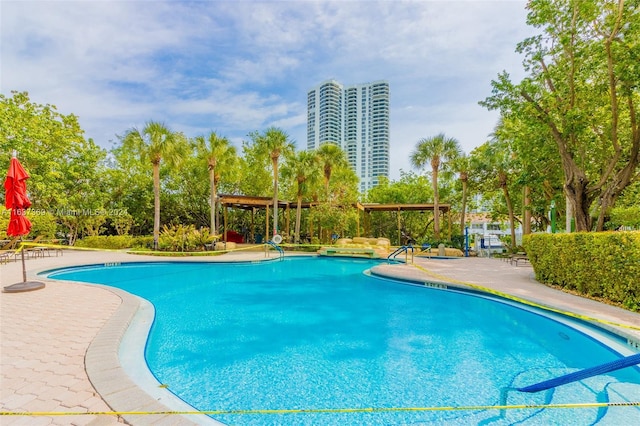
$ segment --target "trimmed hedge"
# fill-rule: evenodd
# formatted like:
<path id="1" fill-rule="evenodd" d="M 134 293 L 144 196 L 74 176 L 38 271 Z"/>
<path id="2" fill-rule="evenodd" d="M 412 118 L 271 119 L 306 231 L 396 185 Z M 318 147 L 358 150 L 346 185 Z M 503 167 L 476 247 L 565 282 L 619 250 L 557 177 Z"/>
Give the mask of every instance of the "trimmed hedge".
<path id="1" fill-rule="evenodd" d="M 86 237 L 80 240 L 76 241 L 75 246 L 79 247 L 103 249 L 112 249 L 116 250 L 120 249 L 137 248 L 147 248 L 153 246 L 153 237 L 144 236 L 136 237 L 129 235 L 121 235 L 117 236 L 96 236 Z"/>
<path id="2" fill-rule="evenodd" d="M 631 311 L 640 311 L 640 231 L 610 232 L 555 234 L 534 234 L 525 236 L 523 243 L 529 259 L 534 269 L 536 278 L 539 282 L 556 285 L 591 297 L 604 299 L 623 306 Z"/>

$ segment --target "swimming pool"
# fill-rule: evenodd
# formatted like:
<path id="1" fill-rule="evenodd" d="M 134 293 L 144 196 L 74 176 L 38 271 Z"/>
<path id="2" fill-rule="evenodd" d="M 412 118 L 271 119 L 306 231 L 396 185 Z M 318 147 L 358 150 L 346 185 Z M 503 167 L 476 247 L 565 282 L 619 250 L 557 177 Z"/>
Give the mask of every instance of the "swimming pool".
<path id="1" fill-rule="evenodd" d="M 177 395 L 199 410 L 231 410 L 373 408 L 372 412 L 343 412 L 291 414 L 246 414 L 213 416 L 228 424 L 416 424 L 431 422 L 453 424 L 570 423 L 587 425 L 601 420 L 619 424 L 640 414 L 636 407 L 614 408 L 499 410 L 487 406 L 619 401 L 639 396 L 640 372 L 636 369 L 627 369 L 536 394 L 524 394 L 508 389 L 533 383 L 578 369 L 617 359 L 619 355 L 598 341 L 593 333 L 586 334 L 517 305 L 472 294 L 421 287 L 366 276 L 362 272 L 377 264 L 373 261 L 318 258 L 305 258 L 253 264 L 191 263 L 147 263 L 75 268 L 50 273 L 49 278 L 99 283 L 116 286 L 153 302 L 157 315 L 147 344 L 146 359 L 153 374 Z M 397 408 L 475 406 L 468 410 L 392 411 Z"/>

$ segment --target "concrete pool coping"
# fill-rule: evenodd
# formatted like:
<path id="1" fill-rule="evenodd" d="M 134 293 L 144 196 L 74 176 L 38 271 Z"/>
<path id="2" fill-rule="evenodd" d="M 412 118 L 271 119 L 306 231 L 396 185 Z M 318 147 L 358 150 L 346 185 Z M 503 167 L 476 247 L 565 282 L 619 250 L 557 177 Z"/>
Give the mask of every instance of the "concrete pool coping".
<path id="1" fill-rule="evenodd" d="M 139 388 L 136 382 L 143 380 L 126 371 L 119 357 L 121 343 L 128 345 L 126 332 L 132 323 L 151 323 L 148 316 L 140 321 L 133 321 L 135 316 L 148 309 L 140 299 L 124 291 L 98 286 L 42 280 L 36 273 L 59 267 L 116 262 L 159 261 L 256 261 L 266 259 L 263 252 L 237 252 L 214 257 L 192 258 L 174 258 L 132 255 L 122 252 L 86 252 L 66 251 L 64 256 L 27 260 L 28 278 L 45 281 L 47 288 L 29 293 L 29 300 L 39 301 L 40 314 L 45 318 L 49 317 L 47 310 L 53 305 L 73 313 L 79 305 L 93 305 L 90 312 L 100 316 L 102 324 L 82 333 L 73 331 L 74 337 L 82 334 L 85 354 L 81 365 L 85 378 L 79 373 L 74 377 L 56 371 L 59 364 L 43 370 L 40 364 L 46 364 L 51 357 L 65 357 L 65 346 L 50 349 L 53 353 L 25 352 L 20 350 L 43 325 L 23 322 L 19 333 L 11 334 L 9 325 L 19 321 L 16 316 L 23 301 L 22 294 L 1 294 L 2 310 L 2 379 L 0 401 L 2 411 L 29 412 L 67 411 L 71 412 L 146 411 L 172 411 L 176 409 L 168 391 L 159 387 L 157 382 L 146 384 L 152 388 L 151 395 Z M 387 277 L 420 282 L 439 282 L 471 284 L 561 310 L 573 312 L 596 320 L 597 325 L 625 337 L 632 346 L 640 343 L 640 331 L 628 327 L 640 327 L 640 315 L 618 308 L 556 290 L 536 282 L 529 266 L 514 266 L 496 259 L 480 258 L 468 258 L 457 261 L 415 258 L 416 266 L 399 264 L 376 266 L 376 273 Z M 52 424 L 83 424 L 107 424 L 126 421 L 132 424 L 189 424 L 202 423 L 209 418 L 202 415 L 187 417 L 172 415 L 123 415 L 121 419 L 110 414 L 60 417 L 55 416 L 3 417 L 3 424 Z M 4 287 L 22 279 L 20 261 L 1 266 L 0 284 Z M 74 381 L 74 386 L 65 387 L 72 402 L 45 397 L 53 389 L 66 381 Z M 136 332 L 141 336 L 133 341 L 147 340 L 144 326 Z M 89 407 L 86 401 L 77 402 L 82 395 L 95 403 Z M 93 401 L 89 393 L 93 389 L 101 401 Z M 71 290 L 63 295 L 56 293 L 58 289 Z M 21 368 L 36 363 L 37 367 Z M 81 296 L 74 299 L 76 293 Z"/>

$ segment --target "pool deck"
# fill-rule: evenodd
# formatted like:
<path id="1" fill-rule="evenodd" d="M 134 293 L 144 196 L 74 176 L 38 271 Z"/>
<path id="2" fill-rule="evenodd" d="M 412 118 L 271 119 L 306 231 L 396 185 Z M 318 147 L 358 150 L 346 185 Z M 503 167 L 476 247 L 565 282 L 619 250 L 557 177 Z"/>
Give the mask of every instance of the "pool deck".
<path id="1" fill-rule="evenodd" d="M 2 415 L 0 421 L 1 425 L 104 425 L 128 423 L 133 424 L 193 424 L 204 416 L 150 415 L 127 415 L 94 414 L 60 416 L 46 414 L 54 412 L 75 413 L 101 413 L 115 411 L 166 411 L 167 407 L 160 402 L 161 398 L 145 393 L 125 374 L 118 361 L 118 348 L 125 332 L 140 307 L 139 300 L 126 293 L 96 286 L 42 280 L 35 274 L 49 269 L 66 266 L 112 262 L 185 260 L 194 261 L 244 261 L 265 259 L 264 252 L 236 252 L 214 257 L 174 258 L 133 255 L 122 252 L 65 251 L 63 256 L 42 257 L 26 260 L 27 279 L 46 282 L 45 289 L 21 293 L 0 293 L 0 412 L 39 413 L 35 415 Z M 482 287 L 498 293 L 591 318 L 600 325 L 628 338 L 635 345 L 640 341 L 640 315 L 618 308 L 555 290 L 536 282 L 531 266 L 515 266 L 497 259 L 483 258 L 470 258 L 451 260 L 416 258 L 415 265 L 381 265 L 376 268 L 376 274 L 422 282 L 440 282 L 468 288 Z M 21 261 L 0 265 L 0 286 L 4 287 L 22 281 Z"/>

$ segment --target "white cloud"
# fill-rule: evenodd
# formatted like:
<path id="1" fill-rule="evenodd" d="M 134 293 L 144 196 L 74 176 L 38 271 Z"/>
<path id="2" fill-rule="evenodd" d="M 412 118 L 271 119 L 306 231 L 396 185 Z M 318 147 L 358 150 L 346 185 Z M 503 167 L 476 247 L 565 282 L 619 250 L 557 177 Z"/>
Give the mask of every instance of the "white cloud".
<path id="1" fill-rule="evenodd" d="M 408 155 L 418 139 L 442 132 L 459 139 L 467 152 L 484 141 L 495 125 L 496 116 L 476 104 L 490 94 L 490 80 L 504 69 L 521 73 L 520 59 L 514 52 L 515 45 L 533 31 L 525 26 L 525 1 L 218 1 L 196 2 L 158 1 L 1 1 L 1 67 L 0 90 L 7 96 L 11 90 L 29 91 L 33 102 L 55 104 L 63 114 L 77 114 L 88 135 L 104 147 L 130 127 L 155 119 L 191 136 L 217 130 L 239 144 L 248 132 L 276 125 L 288 132 L 301 148 L 306 145 L 306 90 L 331 77 L 349 85 L 383 79 L 389 80 L 391 93 L 392 178 L 398 178 L 400 168 L 409 170 Z"/>

